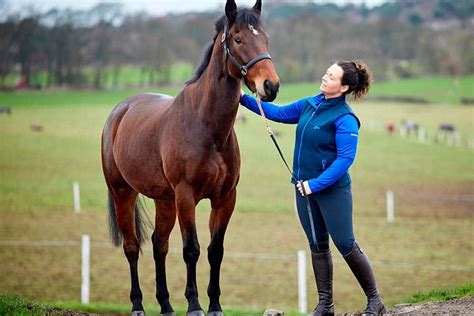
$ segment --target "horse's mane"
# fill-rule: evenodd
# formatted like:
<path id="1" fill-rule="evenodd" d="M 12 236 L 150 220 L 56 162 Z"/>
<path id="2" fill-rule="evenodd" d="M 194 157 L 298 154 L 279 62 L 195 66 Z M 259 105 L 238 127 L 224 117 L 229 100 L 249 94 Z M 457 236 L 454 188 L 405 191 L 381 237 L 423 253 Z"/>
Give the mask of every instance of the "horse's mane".
<path id="1" fill-rule="evenodd" d="M 198 80 L 204 72 L 208 66 L 213 52 L 213 47 L 218 34 L 223 31 L 226 21 L 227 17 L 224 15 L 216 21 L 215 25 L 215 29 L 216 33 L 211 43 L 207 47 L 204 54 L 202 62 L 193 75 L 185 84 L 188 85 Z M 246 25 L 250 24 L 257 28 L 261 26 L 259 15 L 255 10 L 251 9 L 244 8 L 237 11 L 235 18 L 235 23 L 238 25 Z"/>

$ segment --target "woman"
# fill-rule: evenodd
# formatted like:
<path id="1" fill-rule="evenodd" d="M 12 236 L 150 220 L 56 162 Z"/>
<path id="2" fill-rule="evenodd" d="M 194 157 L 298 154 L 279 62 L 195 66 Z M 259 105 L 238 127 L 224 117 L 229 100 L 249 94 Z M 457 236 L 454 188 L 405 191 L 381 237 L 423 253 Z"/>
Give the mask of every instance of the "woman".
<path id="1" fill-rule="evenodd" d="M 312 315 L 334 315 L 333 292 L 332 288 L 333 272 L 332 256 L 329 247 L 329 235 L 349 266 L 366 294 L 368 302 L 363 315 L 376 315 L 384 312 L 385 308 L 379 295 L 373 273 L 366 254 L 355 240 L 352 222 L 352 203 L 351 180 L 348 170 L 355 158 L 360 122 L 346 102 L 346 95 L 352 94 L 355 99 L 360 99 L 367 94 L 370 86 L 371 76 L 366 65 L 357 61 L 338 61 L 328 68 L 322 79 L 320 94 L 302 99 L 285 106 L 279 106 L 263 101 L 261 105 L 267 118 L 277 122 L 292 124 L 297 124 L 293 163 L 293 176 L 292 183 L 296 185 L 296 199 L 299 218 L 309 242 L 319 299 L 318 303 Z M 260 114 L 256 100 L 252 97 L 242 93 L 240 103 L 255 113 Z"/>

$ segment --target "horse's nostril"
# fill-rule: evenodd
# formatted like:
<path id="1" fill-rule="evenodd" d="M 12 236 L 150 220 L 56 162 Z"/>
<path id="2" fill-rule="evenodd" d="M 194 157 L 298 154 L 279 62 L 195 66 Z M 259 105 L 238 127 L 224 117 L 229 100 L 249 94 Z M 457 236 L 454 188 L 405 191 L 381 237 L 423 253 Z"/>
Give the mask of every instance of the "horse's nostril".
<path id="1" fill-rule="evenodd" d="M 274 89 L 275 93 L 278 93 L 280 85 L 278 81 L 274 86 Z"/>
<path id="2" fill-rule="evenodd" d="M 265 80 L 264 83 L 264 88 L 267 90 L 271 90 L 272 88 L 272 84 L 270 80 Z"/>

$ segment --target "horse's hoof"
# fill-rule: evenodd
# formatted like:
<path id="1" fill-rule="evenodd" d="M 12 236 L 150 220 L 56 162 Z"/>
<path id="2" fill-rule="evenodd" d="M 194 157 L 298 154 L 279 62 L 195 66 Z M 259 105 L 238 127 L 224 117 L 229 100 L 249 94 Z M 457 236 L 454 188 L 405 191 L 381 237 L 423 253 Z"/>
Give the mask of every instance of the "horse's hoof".
<path id="1" fill-rule="evenodd" d="M 176 313 L 174 312 L 166 312 L 168 313 L 163 313 L 159 315 L 161 316 L 176 316 Z"/>
<path id="2" fill-rule="evenodd" d="M 145 315 L 144 311 L 132 311 L 132 314 L 130 315 L 135 316 L 145 316 Z"/>
<path id="3" fill-rule="evenodd" d="M 222 311 L 211 311 L 210 313 L 209 311 L 207 315 L 210 316 L 222 316 L 224 315 Z"/>
<path id="4" fill-rule="evenodd" d="M 205 316 L 205 313 L 201 310 L 197 310 L 195 311 L 187 312 L 187 316 Z"/>

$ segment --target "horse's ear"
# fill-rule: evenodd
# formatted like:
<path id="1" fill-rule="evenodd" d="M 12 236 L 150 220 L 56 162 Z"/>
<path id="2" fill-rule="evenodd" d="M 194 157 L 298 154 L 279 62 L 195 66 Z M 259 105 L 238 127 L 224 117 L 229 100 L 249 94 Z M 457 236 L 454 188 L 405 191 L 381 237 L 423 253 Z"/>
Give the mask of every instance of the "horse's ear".
<path id="1" fill-rule="evenodd" d="M 227 0 L 225 8 L 225 13 L 229 23 L 229 26 L 234 23 L 235 19 L 235 15 L 237 12 L 237 8 L 236 4 L 234 0 Z"/>
<path id="2" fill-rule="evenodd" d="M 262 0 L 257 0 L 254 6 L 253 5 L 253 10 L 255 10 L 258 14 L 260 16 L 262 5 Z"/>

